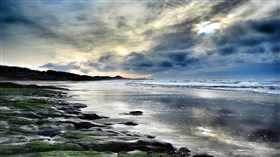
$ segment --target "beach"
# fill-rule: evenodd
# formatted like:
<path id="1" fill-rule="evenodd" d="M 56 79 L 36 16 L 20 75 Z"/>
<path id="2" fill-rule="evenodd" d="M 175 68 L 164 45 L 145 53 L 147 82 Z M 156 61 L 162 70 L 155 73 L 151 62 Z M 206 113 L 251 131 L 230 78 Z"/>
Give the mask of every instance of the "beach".
<path id="1" fill-rule="evenodd" d="M 201 86 L 196 85 L 189 86 L 177 82 L 161 83 L 154 81 L 101 81 L 98 82 L 34 82 L 40 84 L 45 85 L 50 83 L 58 87 L 68 88 L 70 97 L 65 99 L 70 102 L 86 104 L 88 106 L 82 110 L 86 113 L 94 113 L 110 117 L 110 119 L 101 119 L 96 122 L 103 123 L 110 123 L 112 127 L 118 130 L 126 130 L 132 132 L 150 135 L 156 137 L 156 139 L 172 143 L 177 148 L 184 146 L 196 153 L 205 153 L 216 156 L 279 156 L 279 129 L 280 108 L 277 82 L 258 84 L 250 82 L 244 83 L 230 83 L 231 86 L 223 82 L 223 86 L 217 86 L 217 82 Z M 131 111 L 142 111 L 143 115 L 139 116 L 135 116 L 124 114 Z M 122 122 L 133 122 L 139 125 L 123 125 Z"/>

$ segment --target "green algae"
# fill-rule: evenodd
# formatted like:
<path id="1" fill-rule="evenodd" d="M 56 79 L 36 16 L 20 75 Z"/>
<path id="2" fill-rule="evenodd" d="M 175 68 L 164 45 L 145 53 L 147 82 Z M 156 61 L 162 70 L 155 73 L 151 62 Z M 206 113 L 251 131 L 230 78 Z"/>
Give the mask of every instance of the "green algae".
<path id="1" fill-rule="evenodd" d="M 30 154 L 12 155 L 6 156 L 9 157 L 112 157 L 116 156 L 116 155 L 108 153 L 99 152 L 93 151 L 51 151 L 47 152 L 31 153 Z"/>
<path id="2" fill-rule="evenodd" d="M 77 151 L 79 150 L 83 150 L 82 147 L 76 144 L 72 143 L 50 143 L 46 142 L 32 141 L 34 142 L 29 142 L 25 144 L 19 145 L 10 145 L 12 144 L 5 145 L 1 145 L 0 149 L 1 155 L 5 155 L 20 154 L 28 153 L 43 152 L 58 150 L 73 150 Z"/>
<path id="3" fill-rule="evenodd" d="M 87 138 L 87 135 L 83 133 L 80 131 L 68 131 L 66 132 L 61 135 L 62 137 L 72 139 L 76 139 Z"/>
<path id="4" fill-rule="evenodd" d="M 13 118 L 8 119 L 9 123 L 11 124 L 24 125 L 35 124 L 36 122 L 37 121 L 27 119 L 19 118 L 11 117 Z"/>
<path id="5" fill-rule="evenodd" d="M 133 153 L 127 152 L 112 153 L 106 152 L 88 151 L 49 151 L 47 152 L 42 152 L 32 153 L 17 155 L 8 155 L 5 157 L 170 157 L 166 154 L 162 154 L 158 153 L 148 152 L 138 151 Z"/>

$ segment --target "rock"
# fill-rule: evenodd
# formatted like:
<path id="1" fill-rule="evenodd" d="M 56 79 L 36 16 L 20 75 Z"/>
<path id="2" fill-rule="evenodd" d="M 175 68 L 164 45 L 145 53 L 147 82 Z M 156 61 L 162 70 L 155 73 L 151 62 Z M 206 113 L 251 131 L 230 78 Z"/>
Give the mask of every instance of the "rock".
<path id="1" fill-rule="evenodd" d="M 63 111 L 66 113 L 71 114 L 80 114 L 80 110 L 71 109 L 67 109 Z"/>
<path id="2" fill-rule="evenodd" d="M 176 152 L 177 156 L 182 157 L 190 156 L 189 155 L 190 151 L 191 152 L 188 148 L 184 147 L 180 147 L 182 148 L 178 148 L 180 149 Z"/>
<path id="3" fill-rule="evenodd" d="M 73 123 L 76 129 L 88 128 L 95 127 L 105 127 L 103 125 L 95 123 L 87 122 L 80 122 L 78 123 Z"/>
<path id="4" fill-rule="evenodd" d="M 2 144 L 9 141 L 10 139 L 10 137 L 0 137 L 0 144 Z"/>
<path id="5" fill-rule="evenodd" d="M 214 156 L 206 154 L 195 154 L 197 155 L 193 155 L 193 157 L 214 157 Z"/>
<path id="6" fill-rule="evenodd" d="M 54 129 L 50 129 L 42 130 L 35 133 L 42 136 L 46 136 L 53 137 L 61 133 L 62 133 L 63 129 L 61 128 L 52 128 Z"/>
<path id="7" fill-rule="evenodd" d="M 73 103 L 75 104 L 70 104 L 71 106 L 77 109 L 84 108 L 88 107 L 86 106 L 88 105 L 77 103 Z"/>
<path id="8" fill-rule="evenodd" d="M 24 136 L 18 136 L 16 138 L 18 143 L 19 142 L 24 142 L 29 140 Z"/>
<path id="9" fill-rule="evenodd" d="M 62 106 L 66 106 L 70 104 L 63 101 L 60 101 L 59 100 L 58 105 Z"/>
<path id="10" fill-rule="evenodd" d="M 5 130 L 9 129 L 9 124 L 5 121 L 0 121 L 0 130 Z"/>
<path id="11" fill-rule="evenodd" d="M 48 120 L 41 119 L 37 121 L 36 124 L 37 125 L 43 125 L 44 123 L 48 123 L 50 121 Z"/>
<path id="12" fill-rule="evenodd" d="M 136 150 L 145 151 L 159 152 L 164 153 L 173 153 L 175 149 L 170 143 L 161 142 L 153 140 L 137 140 L 139 141 L 128 142 L 114 141 L 110 141 L 106 143 L 92 144 L 85 145 L 83 146 L 86 150 L 105 151 L 117 152 L 124 151 L 132 151 Z"/>
<path id="13" fill-rule="evenodd" d="M 0 110 L 12 110 L 8 107 L 4 106 L 0 106 Z"/>
<path id="14" fill-rule="evenodd" d="M 147 138 L 152 139 L 156 138 L 156 136 L 148 135 L 143 135 Z"/>
<path id="15" fill-rule="evenodd" d="M 122 124 L 130 126 L 134 126 L 139 125 L 137 123 L 133 122 L 123 122 L 125 123 L 120 123 L 118 124 Z"/>
<path id="16" fill-rule="evenodd" d="M 130 115 L 138 116 L 143 114 L 143 112 L 141 111 L 132 111 L 128 113 L 125 114 Z"/>
<path id="17" fill-rule="evenodd" d="M 52 117 L 51 118 L 57 117 L 61 117 L 63 115 L 59 113 L 43 112 L 39 112 L 38 114 L 44 118 Z"/>
<path id="18" fill-rule="evenodd" d="M 93 127 L 105 127 L 105 125 L 102 125 L 100 124 L 87 121 L 61 121 L 59 122 L 66 123 L 70 123 L 74 125 L 76 129 L 85 129 L 83 128 L 87 129 Z"/>
<path id="19" fill-rule="evenodd" d="M 55 108 L 58 110 L 62 110 L 62 111 L 70 109 L 73 109 L 69 106 L 56 106 Z"/>
<path id="20" fill-rule="evenodd" d="M 76 110 L 80 111 L 81 108 L 85 108 L 88 106 L 84 104 L 74 103 L 67 103 L 63 102 L 65 103 L 58 103 L 60 104 L 56 105 L 56 109 L 65 111 L 66 110 L 73 110 L 78 111 Z"/>
<path id="21" fill-rule="evenodd" d="M 20 127 L 21 131 L 26 132 L 33 133 L 37 135 L 52 137 L 53 137 L 57 135 L 66 130 L 72 130 L 74 129 L 74 125 L 70 124 L 61 124 L 57 125 L 46 125 L 40 126 L 40 128 L 36 125 L 28 125 L 22 126 Z"/>
<path id="22" fill-rule="evenodd" d="M 77 118 L 78 117 L 77 114 L 73 114 L 63 113 L 61 117 L 68 118 Z"/>
<path id="23" fill-rule="evenodd" d="M 106 117 L 102 117 L 96 114 L 91 114 L 83 113 L 79 115 L 78 118 L 88 120 L 95 120 L 104 118 L 108 118 Z"/>
<path id="24" fill-rule="evenodd" d="M 22 131 L 27 132 L 35 132 L 39 130 L 37 125 L 25 125 L 20 127 L 19 127 Z"/>
<path id="25" fill-rule="evenodd" d="M 34 132 L 37 134 L 42 136 L 46 136 L 53 137 L 61 133 L 66 130 L 73 130 L 74 128 L 75 127 L 71 124 L 59 124 L 61 125 L 56 125 L 44 126 L 39 129 L 41 130 Z"/>
<path id="26" fill-rule="evenodd" d="M 16 115 L 15 116 L 19 117 L 32 118 L 30 119 L 38 118 L 39 119 L 43 117 L 33 112 L 18 112 L 14 114 Z"/>

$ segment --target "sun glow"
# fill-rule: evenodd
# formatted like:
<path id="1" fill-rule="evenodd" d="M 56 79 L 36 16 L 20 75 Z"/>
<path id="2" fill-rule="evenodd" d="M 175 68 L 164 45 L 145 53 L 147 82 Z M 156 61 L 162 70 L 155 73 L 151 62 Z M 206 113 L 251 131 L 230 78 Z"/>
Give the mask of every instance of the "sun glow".
<path id="1" fill-rule="evenodd" d="M 219 23 L 214 23 L 204 22 L 201 24 L 197 25 L 196 30 L 199 35 L 203 35 L 212 34 L 216 32 L 216 30 L 220 29 L 221 28 L 221 24 Z"/>

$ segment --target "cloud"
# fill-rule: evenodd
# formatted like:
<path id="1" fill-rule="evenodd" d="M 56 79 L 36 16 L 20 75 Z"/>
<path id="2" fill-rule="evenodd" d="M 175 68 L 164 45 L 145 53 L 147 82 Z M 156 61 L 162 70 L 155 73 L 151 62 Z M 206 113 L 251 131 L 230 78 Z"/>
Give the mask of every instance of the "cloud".
<path id="1" fill-rule="evenodd" d="M 233 46 L 228 46 L 221 48 L 219 51 L 219 53 L 222 55 L 228 55 L 233 54 L 237 52 L 237 48 Z"/>
<path id="2" fill-rule="evenodd" d="M 279 23 L 276 23 L 277 19 L 271 18 L 241 21 L 235 23 L 220 31 L 215 35 L 205 39 L 193 31 L 193 27 L 201 20 L 210 19 L 219 16 L 223 16 L 229 13 L 237 7 L 247 2 L 248 1 L 236 1 L 232 2 L 224 2 L 218 3 L 212 7 L 211 13 L 204 17 L 188 18 L 184 19 L 177 23 L 154 30 L 149 28 L 144 34 L 147 38 L 152 40 L 153 43 L 149 50 L 140 52 L 131 52 L 125 56 L 118 56 L 110 54 L 101 55 L 98 60 L 89 62 L 89 65 L 101 71 L 112 71 L 116 70 L 142 74 L 150 74 L 184 68 L 201 68 L 209 66 L 225 66 L 228 64 L 240 64 L 246 62 L 256 63 L 269 62 L 273 59 L 272 55 L 267 47 L 273 43 L 278 41 L 279 37 L 276 35 L 279 31 Z M 207 54 L 198 54 L 194 48 L 199 44 L 206 53 Z M 208 49 L 207 44 L 203 43 L 211 40 L 212 51 L 210 47 L 211 54 Z M 172 6 L 157 5 L 157 8 L 167 8 Z M 274 48 L 271 47 L 271 51 L 276 52 L 277 50 L 277 46 Z M 253 60 L 251 55 L 260 55 L 254 58 Z M 223 8 L 232 8 L 230 9 L 220 9 Z M 235 55 L 235 57 L 230 56 Z"/>
<path id="3" fill-rule="evenodd" d="M 272 46 L 270 50 L 272 53 L 280 53 L 280 44 L 276 44 Z"/>
<path id="4" fill-rule="evenodd" d="M 39 67 L 41 68 L 45 68 L 49 70 L 63 71 L 67 71 L 68 72 L 72 70 L 79 70 L 80 68 L 81 67 L 76 64 L 78 63 L 72 62 L 71 62 L 67 64 L 60 63 L 56 64 L 52 63 L 48 63 L 41 66 Z"/>
<path id="5" fill-rule="evenodd" d="M 56 2 L 43 0 L 32 3 L 25 1 L 6 1 L 2 2 L 1 9 L 4 14 L 0 17 L 2 28 L 3 49 L 7 51 L 4 56 L 10 56 L 5 60 L 15 60 L 13 56 L 16 52 L 22 54 L 18 56 L 40 56 L 42 68 L 67 71 L 75 70 L 85 73 L 95 70 L 99 72 L 118 72 L 138 74 L 156 74 L 173 71 L 180 71 L 210 67 L 227 66 L 231 64 L 252 63 L 271 63 L 279 59 L 280 25 L 277 10 L 276 2 L 258 2 L 246 0 L 214 1 L 207 1 L 200 2 L 193 0 L 149 2 L 145 1 L 113 2 L 109 0 L 104 2 L 92 1 L 76 2 L 62 1 Z M 217 23 L 221 27 L 203 35 L 198 34 L 201 24 L 206 23 Z M 44 59 L 42 52 L 46 54 L 52 53 L 52 58 Z M 24 41 L 24 44 L 12 44 L 19 41 Z M 42 50 L 35 49 L 34 46 L 40 47 Z"/>
<path id="6" fill-rule="evenodd" d="M 215 37 L 214 41 L 218 46 L 228 44 L 236 44 L 236 46 L 253 46 L 267 42 L 272 43 L 279 42 L 280 40 L 279 36 L 280 34 L 280 26 L 279 19 L 271 18 L 273 19 L 263 19 L 253 20 L 242 22 L 235 24 L 232 26 L 227 28 L 222 32 Z"/>
<path id="7" fill-rule="evenodd" d="M 211 19 L 213 15 L 214 16 L 221 16 L 229 14 L 231 11 L 237 8 L 241 5 L 249 1 L 250 0 L 233 0 L 229 1 L 221 1 L 212 7 L 210 13 L 207 14 L 206 19 Z"/>
<path id="8" fill-rule="evenodd" d="M 255 47 L 247 49 L 245 52 L 245 53 L 254 54 L 261 54 L 266 52 L 266 49 L 264 47 L 260 47 L 259 45 L 259 47 Z"/>
<path id="9" fill-rule="evenodd" d="M 118 56 L 111 54 L 107 54 L 102 56 L 96 61 L 91 61 L 84 63 L 86 65 L 92 68 L 94 68 L 100 71 L 122 71 L 134 73 L 144 74 L 148 74 L 166 71 L 171 69 L 175 67 L 185 67 L 189 65 L 195 64 L 199 62 L 199 59 L 192 56 L 188 55 L 188 52 L 184 52 L 178 51 L 180 52 L 171 52 L 173 53 L 165 52 L 158 52 L 154 53 L 150 52 L 133 52 L 126 56 Z"/>
<path id="10" fill-rule="evenodd" d="M 128 39 L 126 37 L 118 34 L 118 32 L 108 26 L 109 25 L 102 20 L 103 17 L 94 16 L 85 16 L 92 8 L 85 7 L 86 4 L 76 6 L 71 3 L 66 2 L 58 5 L 52 3 L 48 3 L 44 1 L 40 1 L 32 3 L 21 1 L 22 2 L 5 1 L 3 3 L 4 13 L 1 17 L 1 22 L 5 33 L 4 34 L 10 37 L 14 31 L 20 31 L 11 26 L 19 27 L 23 27 L 31 33 L 35 35 L 40 38 L 48 39 L 49 42 L 65 44 L 74 46 L 75 48 L 84 52 L 90 52 L 95 47 L 113 43 L 118 44 L 126 41 Z M 80 11 L 78 7 L 82 7 L 85 11 Z M 91 2 L 87 2 L 87 4 L 91 5 Z"/>

